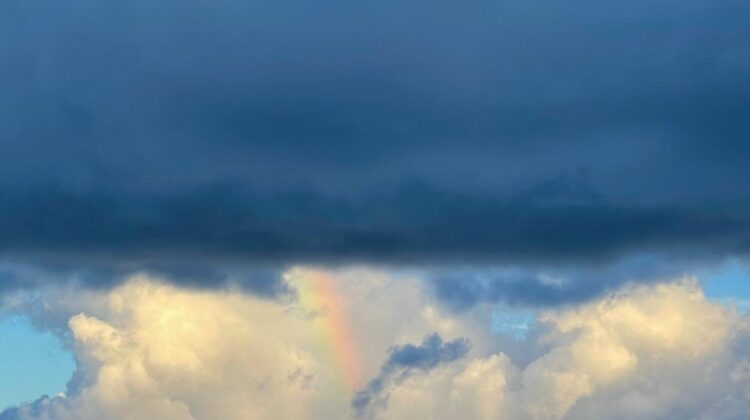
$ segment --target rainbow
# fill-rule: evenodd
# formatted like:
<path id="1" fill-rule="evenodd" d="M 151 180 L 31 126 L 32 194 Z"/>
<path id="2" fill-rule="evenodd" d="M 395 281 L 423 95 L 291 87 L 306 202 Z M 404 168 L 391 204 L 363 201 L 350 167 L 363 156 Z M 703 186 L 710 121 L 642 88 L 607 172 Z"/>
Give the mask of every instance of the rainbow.
<path id="1" fill-rule="evenodd" d="M 361 368 L 356 344 L 353 338 L 346 308 L 338 291 L 334 280 L 324 272 L 317 270 L 306 270 L 297 283 L 299 302 L 303 308 L 316 314 L 313 320 L 316 335 L 325 354 L 329 355 L 331 364 L 338 370 L 337 377 L 341 379 L 343 388 L 349 393 L 353 392 L 361 386 Z"/>

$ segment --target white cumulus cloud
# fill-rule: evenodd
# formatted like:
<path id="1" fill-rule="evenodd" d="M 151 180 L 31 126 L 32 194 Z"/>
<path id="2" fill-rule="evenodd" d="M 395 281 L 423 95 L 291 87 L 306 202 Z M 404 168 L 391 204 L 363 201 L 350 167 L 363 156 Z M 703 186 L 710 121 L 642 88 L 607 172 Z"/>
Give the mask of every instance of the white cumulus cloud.
<path id="1" fill-rule="evenodd" d="M 55 326 L 55 319 L 64 317 L 79 369 L 65 394 L 12 408 L 0 414 L 0 419 L 161 419 L 165 420 L 202 419 L 345 419 L 359 416 L 375 419 L 599 419 L 603 418 L 640 419 L 740 419 L 750 405 L 750 321 L 734 311 L 706 299 L 694 279 L 631 287 L 585 304 L 537 313 L 537 330 L 520 347 L 525 360 L 505 347 L 514 339 L 491 333 L 491 306 L 455 313 L 441 307 L 419 277 L 361 268 L 326 271 L 295 267 L 285 274 L 286 282 L 297 295 L 279 299 L 260 298 L 235 290 L 198 290 L 175 287 L 146 276 L 137 276 L 111 292 L 80 292 L 68 289 L 42 291 L 34 300 L 15 299 L 4 310 L 25 313 L 41 325 Z M 326 296 L 316 296 L 310 282 L 323 278 Z M 368 393 L 363 407 L 353 408 L 354 397 L 366 389 Z M 341 361 L 340 354 L 350 355 L 348 364 Z"/>

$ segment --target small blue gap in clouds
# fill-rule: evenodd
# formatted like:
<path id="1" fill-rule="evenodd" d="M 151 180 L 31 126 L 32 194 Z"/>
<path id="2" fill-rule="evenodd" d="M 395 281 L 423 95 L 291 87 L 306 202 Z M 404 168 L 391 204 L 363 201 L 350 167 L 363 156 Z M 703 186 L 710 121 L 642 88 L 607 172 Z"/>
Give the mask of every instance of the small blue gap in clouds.
<path id="1" fill-rule="evenodd" d="M 500 306 L 493 309 L 491 316 L 491 332 L 494 334 L 503 334 L 511 337 L 519 341 L 525 341 L 529 331 L 532 327 L 535 321 L 535 317 L 533 311 Z"/>
<path id="2" fill-rule="evenodd" d="M 746 314 L 750 312 L 750 272 L 747 265 L 737 260 L 733 259 L 728 261 L 713 269 L 698 273 L 698 277 L 701 281 L 706 297 L 714 301 L 720 302 L 724 304 L 736 307 L 738 311 Z"/>

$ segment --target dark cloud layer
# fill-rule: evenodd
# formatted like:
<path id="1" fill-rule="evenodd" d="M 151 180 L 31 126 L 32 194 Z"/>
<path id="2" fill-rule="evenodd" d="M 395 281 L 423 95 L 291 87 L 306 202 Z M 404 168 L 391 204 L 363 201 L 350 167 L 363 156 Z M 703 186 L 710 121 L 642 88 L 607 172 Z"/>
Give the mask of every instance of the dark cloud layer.
<path id="1" fill-rule="evenodd" d="M 749 224 L 742 218 L 721 212 L 702 212 L 676 208 L 617 206 L 600 202 L 564 203 L 544 203 L 524 198 L 444 192 L 420 185 L 410 185 L 389 193 L 362 197 L 332 198 L 304 191 L 281 194 L 259 194 L 231 188 L 210 188 L 178 196 L 81 193 L 76 194 L 49 189 L 0 194 L 0 200 L 7 212 L 0 222 L 0 249 L 6 252 L 82 254 L 102 258 L 157 256 L 168 260 L 177 256 L 227 258 L 274 262 L 371 260 L 378 261 L 456 259 L 532 261 L 603 258 L 632 250 L 678 246 L 713 247 L 730 251 L 744 248 L 750 233 Z"/>
<path id="2" fill-rule="evenodd" d="M 111 267 L 187 267 L 220 261 L 280 264 L 329 261 L 432 262 L 457 261 L 589 263 L 639 252 L 671 250 L 721 256 L 746 253 L 750 241 L 748 184 L 750 87 L 750 4 L 742 0 L 700 1 L 508 1 L 262 2 L 221 1 L 41 2 L 10 0 L 0 3 L 0 252 L 7 259 L 62 259 L 71 264 Z"/>

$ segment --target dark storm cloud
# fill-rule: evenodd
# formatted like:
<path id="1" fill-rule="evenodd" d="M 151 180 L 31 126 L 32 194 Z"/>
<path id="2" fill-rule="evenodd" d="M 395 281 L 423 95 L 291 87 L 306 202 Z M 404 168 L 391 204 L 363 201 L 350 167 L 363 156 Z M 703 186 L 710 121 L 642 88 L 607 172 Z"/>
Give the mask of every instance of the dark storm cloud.
<path id="1" fill-rule="evenodd" d="M 750 89 L 749 2 L 737 0 L 707 1 L 507 1 L 261 2 L 222 1 L 38 2 L 10 0 L 0 3 L 0 250 L 5 258 L 52 259 L 115 270 L 125 267 L 192 273 L 208 284 L 223 283 L 224 273 L 204 273 L 199 265 L 221 261 L 280 264 L 327 261 L 433 262 L 479 260 L 494 262 L 598 261 L 651 250 L 678 250 L 710 255 L 744 254 L 750 241 L 748 179 Z M 533 282 L 512 293 L 546 295 Z"/>
<path id="2" fill-rule="evenodd" d="M 610 205 L 598 202 L 546 203 L 516 197 L 508 198 L 440 191 L 415 183 L 390 193 L 343 199 L 303 191 L 280 194 L 261 194 L 228 187 L 217 187 L 178 196 L 70 193 L 53 190 L 24 191 L 20 194 L 0 194 L 0 200 L 8 211 L 0 223 L 0 249 L 10 253 L 58 252 L 69 255 L 83 254 L 104 259 L 123 257 L 143 258 L 208 257 L 284 263 L 322 260 L 336 262 L 353 260 L 392 261 L 429 261 L 435 258 L 540 262 L 547 261 L 604 258 L 633 249 L 710 245 L 731 250 L 744 246 L 749 228 L 742 219 L 716 212 L 703 213 L 677 208 L 651 208 Z"/>
<path id="3" fill-rule="evenodd" d="M 280 265 L 260 265 L 232 264 L 225 261 L 213 261 L 209 258 L 190 259 L 183 256 L 171 258 L 120 257 L 114 258 L 91 257 L 87 258 L 74 254 L 70 257 L 58 255 L 51 256 L 16 257 L 0 263 L 0 295 L 4 292 L 39 288 L 51 283 L 66 283 L 71 285 L 97 289 L 108 289 L 116 286 L 127 280 L 135 273 L 146 273 L 155 278 L 164 280 L 186 287 L 198 289 L 213 288 L 237 288 L 263 297 L 272 298 L 289 297 L 291 292 L 283 279 Z"/>
<path id="4" fill-rule="evenodd" d="M 428 371 L 444 363 L 449 363 L 460 359 L 466 355 L 470 348 L 468 340 L 461 338 L 445 343 L 437 333 L 425 337 L 420 345 L 408 344 L 389 348 L 389 356 L 381 368 L 380 373 L 361 390 L 357 392 L 352 401 L 352 405 L 356 412 L 360 414 L 376 399 L 383 404 L 387 403 L 388 395 L 382 395 L 383 387 L 389 381 L 401 382 L 414 370 Z"/>

